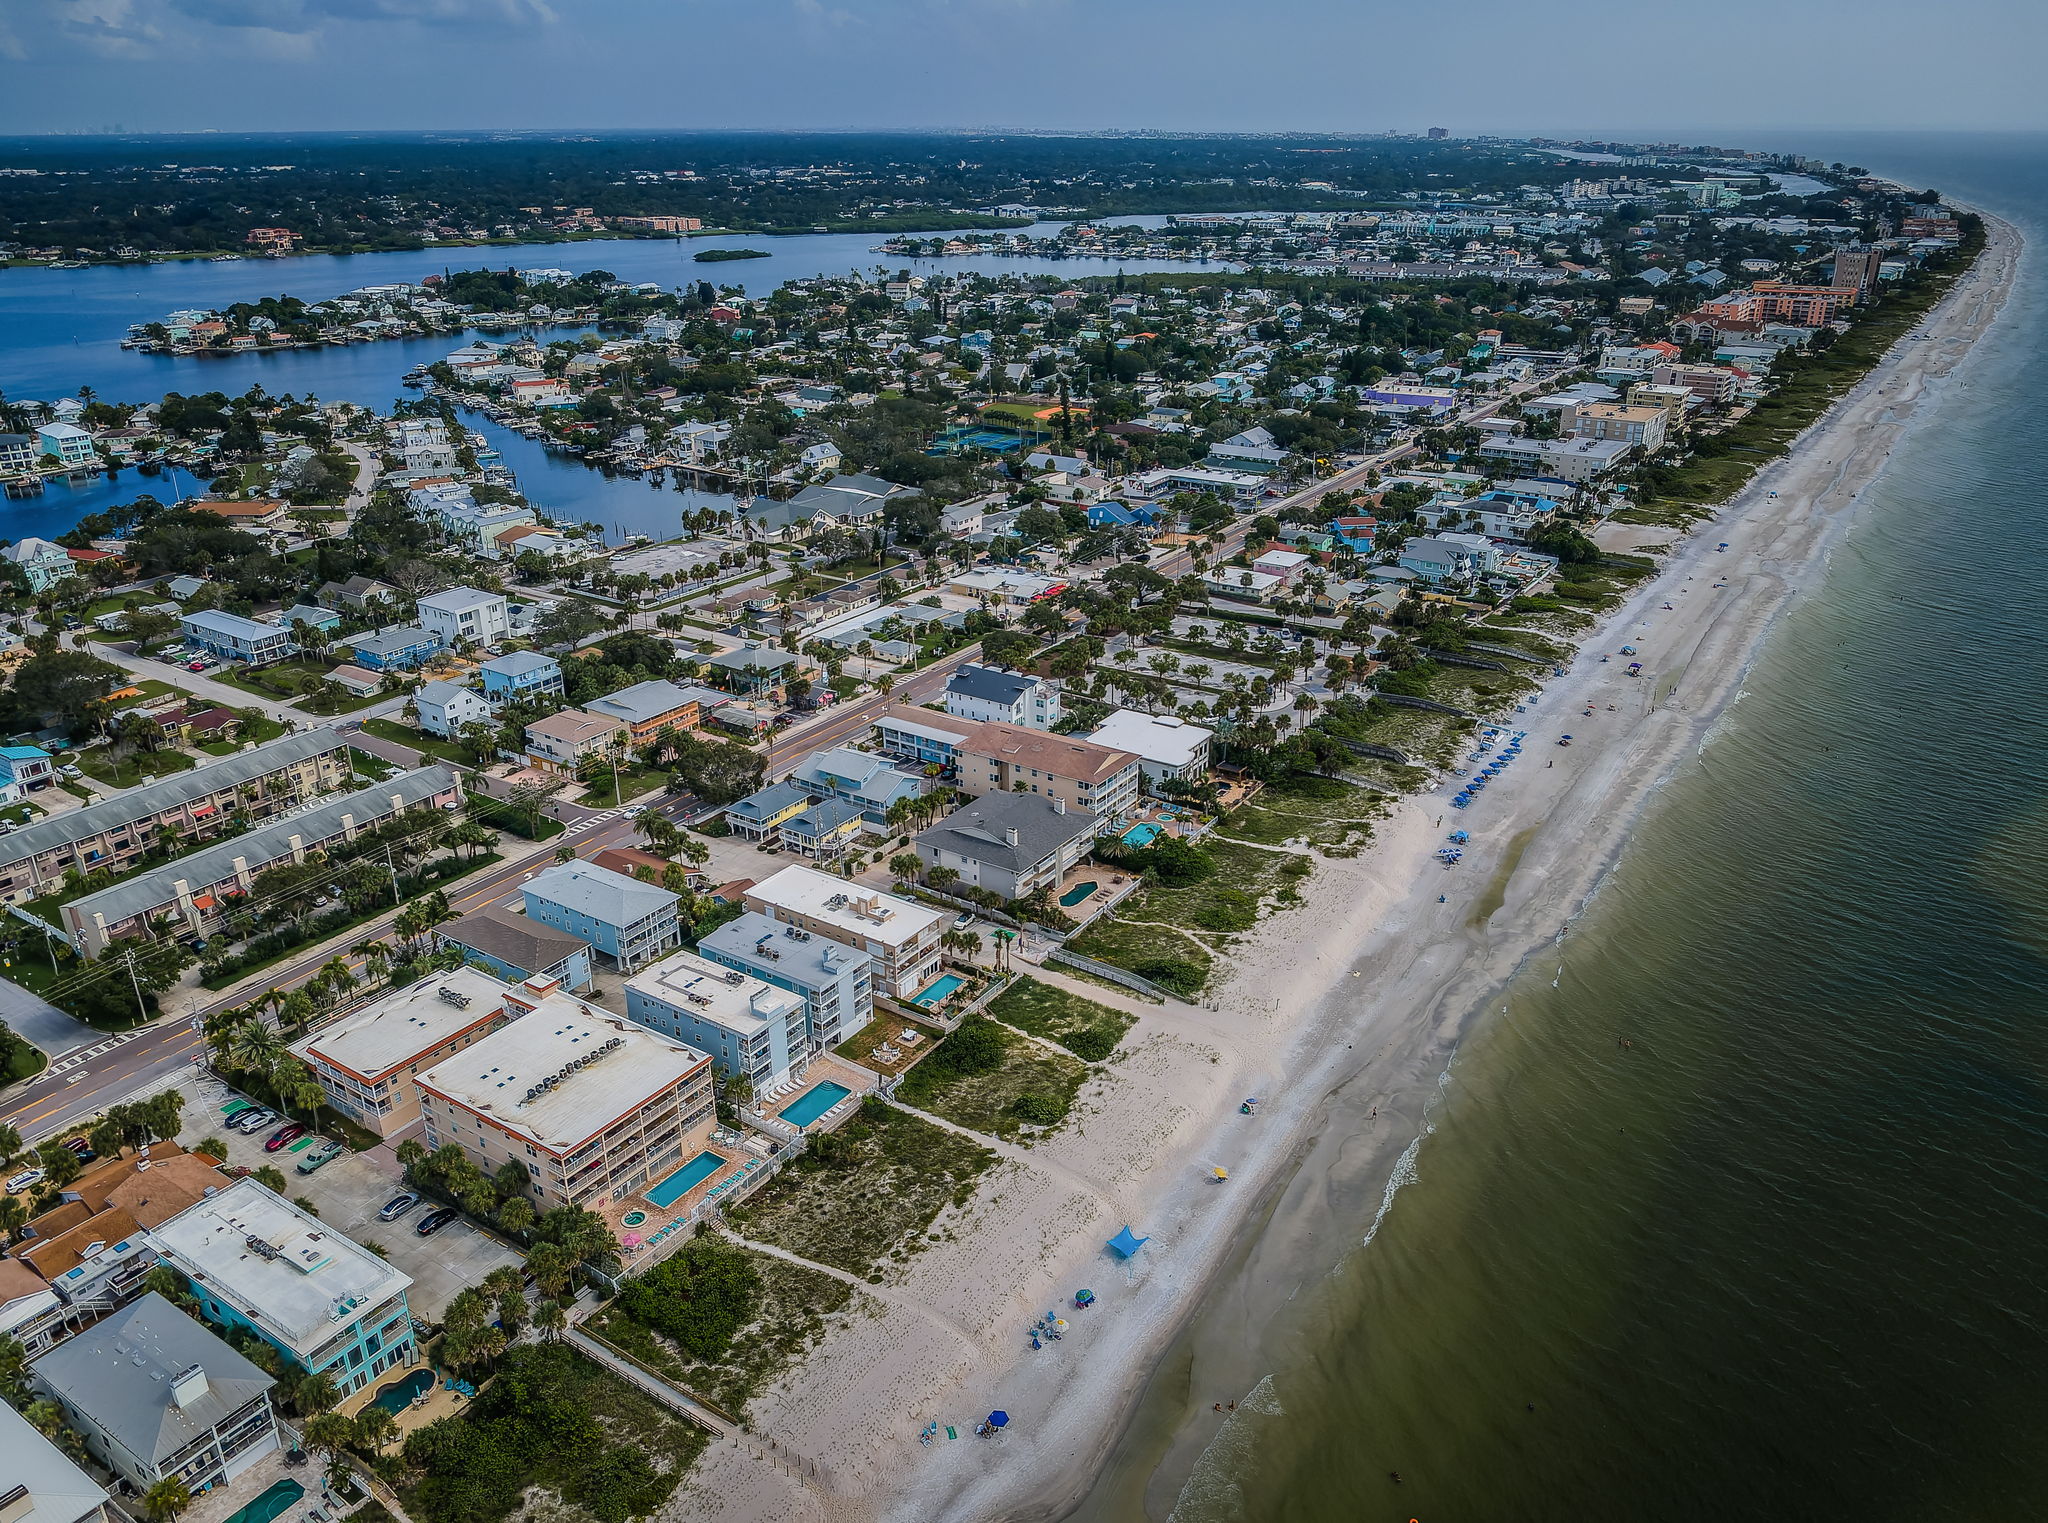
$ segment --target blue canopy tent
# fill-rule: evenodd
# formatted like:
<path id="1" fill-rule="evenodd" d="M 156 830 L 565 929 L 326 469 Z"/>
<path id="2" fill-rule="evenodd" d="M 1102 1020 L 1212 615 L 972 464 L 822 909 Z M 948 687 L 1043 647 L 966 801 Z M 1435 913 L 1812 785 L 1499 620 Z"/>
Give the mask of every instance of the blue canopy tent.
<path id="1" fill-rule="evenodd" d="M 1150 1238 L 1135 1236 L 1130 1226 L 1126 1224 L 1117 1235 L 1108 1241 L 1106 1246 L 1125 1259 L 1132 1257 Z"/>

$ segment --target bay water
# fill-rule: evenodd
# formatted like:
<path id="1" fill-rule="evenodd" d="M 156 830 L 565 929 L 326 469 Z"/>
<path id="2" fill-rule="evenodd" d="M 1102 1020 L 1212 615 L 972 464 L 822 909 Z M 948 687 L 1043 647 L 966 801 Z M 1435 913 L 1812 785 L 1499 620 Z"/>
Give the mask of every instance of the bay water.
<path id="1" fill-rule="evenodd" d="M 1158 1371 L 1080 1519 L 1172 1518 L 1174 1522 L 1701 1523 L 1728 1518 L 2000 1521 L 2048 1516 L 2048 1460 L 2038 1440 L 2048 1396 L 2048 784 L 2043 748 L 2048 662 L 2036 631 L 2048 594 L 2041 493 L 2048 462 L 2033 381 L 2048 344 L 2048 137 L 1856 138 L 1779 144 L 1945 189 L 2014 221 L 2030 245 L 2007 311 L 1901 442 L 1835 551 L 1824 583 L 1787 612 L 1715 736 L 1659 794 L 1615 869 L 1561 944 L 1503 993 L 1455 1058 L 1395 1181 L 1296 1178 L 1336 1207 L 1299 1261 L 1277 1266 L 1252 1235 Z M 1212 1369 L 1239 1373 L 1239 1410 L 1191 1445 L 1181 1413 L 1207 1410 Z M 1262 1292 L 1279 1307 L 1253 1331 L 1233 1333 Z M 1359 1124 L 1333 1096 L 1331 1125 Z"/>

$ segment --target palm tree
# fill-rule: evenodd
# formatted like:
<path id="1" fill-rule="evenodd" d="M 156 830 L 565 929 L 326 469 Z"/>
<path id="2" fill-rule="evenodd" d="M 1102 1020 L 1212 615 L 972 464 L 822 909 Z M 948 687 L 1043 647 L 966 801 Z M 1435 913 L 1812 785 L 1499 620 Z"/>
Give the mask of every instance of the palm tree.
<path id="1" fill-rule="evenodd" d="M 276 1031 L 260 1020 L 251 1018 L 243 1021 L 235 1030 L 230 1046 L 233 1065 L 248 1072 L 268 1074 L 287 1050 Z"/>
<path id="2" fill-rule="evenodd" d="M 193 1499 L 185 1484 L 175 1477 L 168 1477 L 153 1484 L 143 1497 L 144 1508 L 152 1523 L 169 1523 L 188 1507 Z"/>
<path id="3" fill-rule="evenodd" d="M 371 1456 L 378 1454 L 399 1433 L 395 1415 L 373 1402 L 356 1414 L 353 1420 L 354 1431 L 350 1447 Z"/>
<path id="4" fill-rule="evenodd" d="M 535 1321 L 544 1338 L 551 1342 L 559 1338 L 567 1326 L 567 1307 L 563 1301 L 553 1298 L 544 1298 L 538 1304 L 535 1315 Z"/>
<path id="5" fill-rule="evenodd" d="M 338 1003 L 356 988 L 358 982 L 354 971 L 342 957 L 337 955 L 323 964 L 317 976 L 325 982 Z"/>

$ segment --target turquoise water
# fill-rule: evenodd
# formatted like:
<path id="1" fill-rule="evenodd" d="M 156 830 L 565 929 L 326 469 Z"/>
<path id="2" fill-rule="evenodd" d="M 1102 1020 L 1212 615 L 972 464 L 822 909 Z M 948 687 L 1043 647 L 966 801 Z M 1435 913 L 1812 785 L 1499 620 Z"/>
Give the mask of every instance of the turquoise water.
<path id="1" fill-rule="evenodd" d="M 1611 877 L 1553 957 L 1509 988 L 1460 1051 L 1395 1177 L 1346 1166 L 1387 1114 L 1389 1095 L 1332 1093 L 1324 1134 L 1157 1371 L 1111 1467 L 1078 1518 L 1206 1523 L 1717 1523 L 1730 1519 L 1967 1523 L 2048 1517 L 2048 1466 L 2038 1442 L 2048 1341 L 2048 1029 L 2048 770 L 2038 748 L 2048 660 L 2034 632 L 2048 589 L 2038 489 L 2048 470 L 2034 378 L 2048 343 L 2048 137 L 1799 144 L 1803 151 L 1952 190 L 2018 222 L 2031 245 L 2005 316 L 1901 438 L 1816 590 L 1798 596 L 1715 735 L 1661 792 Z M 1279 1247 L 1271 1222 L 1315 1228 L 1308 1248 Z"/>
<path id="2" fill-rule="evenodd" d="M 645 1198 L 658 1207 L 665 1209 L 713 1174 L 729 1160 L 714 1152 L 706 1151 L 644 1192 Z"/>
<path id="3" fill-rule="evenodd" d="M 229 1516 L 223 1523 L 270 1523 L 305 1496 L 305 1488 L 297 1480 L 286 1478 L 276 1482 L 250 1503 Z"/>
<path id="4" fill-rule="evenodd" d="M 806 1092 L 794 1102 L 779 1113 L 781 1119 L 799 1128 L 812 1124 L 852 1092 L 834 1081 L 823 1081 Z"/>
<path id="5" fill-rule="evenodd" d="M 965 984 L 965 980 L 959 976 L 948 974 L 942 976 L 913 997 L 911 1003 L 923 1007 L 934 1005 L 948 997 Z"/>
<path id="6" fill-rule="evenodd" d="M 1064 907 L 1070 908 L 1082 902 L 1094 894 L 1100 886 L 1098 882 L 1091 880 L 1077 884 L 1066 893 L 1060 896 L 1058 902 Z"/>
<path id="7" fill-rule="evenodd" d="M 395 1415 L 407 1409 L 413 1399 L 430 1391 L 433 1387 L 435 1378 L 431 1370 L 423 1367 L 404 1378 L 380 1388 L 373 1399 L 374 1404 Z"/>
<path id="8" fill-rule="evenodd" d="M 1151 822 L 1146 822 L 1135 825 L 1122 834 L 1121 840 L 1132 846 L 1142 848 L 1148 846 L 1161 833 L 1161 827 Z"/>

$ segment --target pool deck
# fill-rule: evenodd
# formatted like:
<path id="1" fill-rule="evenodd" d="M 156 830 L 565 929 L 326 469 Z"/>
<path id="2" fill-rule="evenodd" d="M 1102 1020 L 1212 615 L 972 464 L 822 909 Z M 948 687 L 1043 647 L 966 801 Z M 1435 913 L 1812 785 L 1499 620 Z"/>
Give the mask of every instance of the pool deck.
<path id="1" fill-rule="evenodd" d="M 299 1523 L 322 1503 L 322 1466 L 310 1459 L 293 1468 L 284 1464 L 284 1454 L 291 1446 L 287 1439 L 279 1450 L 264 1456 L 228 1484 L 193 1498 L 189 1507 L 179 1514 L 180 1523 L 220 1523 L 254 1501 L 281 1479 L 296 1480 L 307 1493 L 278 1516 L 274 1523 Z"/>
<path id="2" fill-rule="evenodd" d="M 405 1435 L 438 1419 L 458 1413 L 472 1400 L 443 1388 L 440 1375 L 435 1372 L 435 1384 L 422 1406 L 405 1408 L 393 1414 L 398 1426 L 398 1437 L 394 1442 L 402 1442 Z M 407 1369 L 389 1372 L 360 1391 L 353 1393 L 334 1409 L 343 1415 L 353 1416 L 369 1405 L 384 1386 L 406 1379 L 421 1370 L 429 1370 L 430 1366 L 424 1361 Z"/>
<path id="3" fill-rule="evenodd" d="M 1132 893 L 1140 886 L 1141 880 L 1137 875 L 1119 871 L 1087 860 L 1069 871 L 1055 888 L 1055 899 L 1080 884 L 1093 880 L 1100 885 L 1097 892 L 1076 904 L 1063 907 L 1064 913 L 1080 924 L 1085 925 Z"/>

